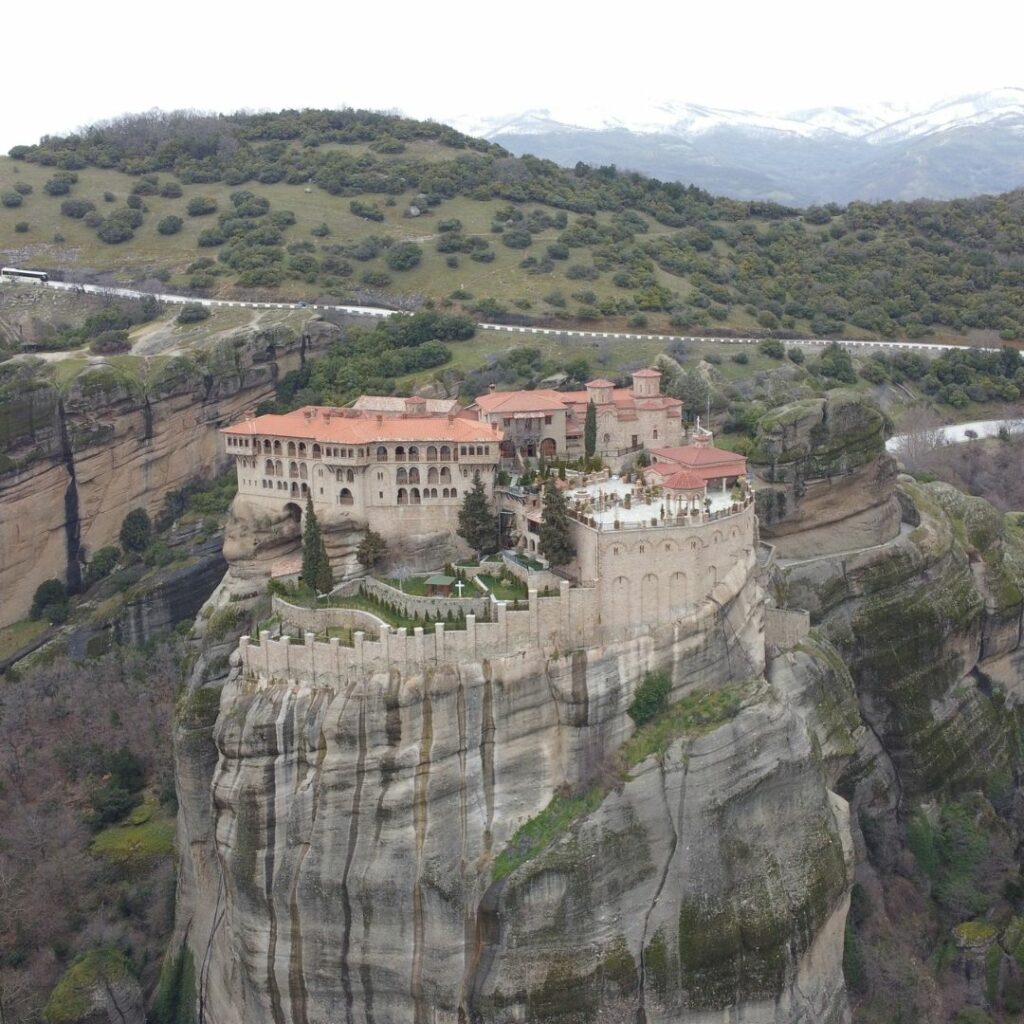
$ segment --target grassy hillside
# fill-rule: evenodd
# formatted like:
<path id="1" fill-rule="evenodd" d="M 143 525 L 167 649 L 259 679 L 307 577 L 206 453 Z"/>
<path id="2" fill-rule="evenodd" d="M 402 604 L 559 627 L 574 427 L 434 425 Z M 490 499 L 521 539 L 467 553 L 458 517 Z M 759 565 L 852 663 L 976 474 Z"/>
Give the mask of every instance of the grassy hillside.
<path id="1" fill-rule="evenodd" d="M 571 171 L 532 157 L 513 158 L 499 148 L 435 124 L 352 111 L 211 117 L 160 116 L 128 119 L 75 136 L 14 148 L 0 163 L 0 211 L 0 257 L 5 261 L 133 281 L 157 278 L 201 294 L 256 293 L 415 305 L 426 299 L 480 316 L 519 316 L 549 323 L 662 329 L 757 328 L 841 336 L 1021 336 L 1024 305 L 1024 193 L 952 202 L 855 204 L 805 210 L 715 198 L 701 190 L 581 164 Z M 189 203 L 208 198 L 210 212 L 190 217 Z M 159 224 L 172 217 L 181 218 L 180 230 L 162 235 Z"/>

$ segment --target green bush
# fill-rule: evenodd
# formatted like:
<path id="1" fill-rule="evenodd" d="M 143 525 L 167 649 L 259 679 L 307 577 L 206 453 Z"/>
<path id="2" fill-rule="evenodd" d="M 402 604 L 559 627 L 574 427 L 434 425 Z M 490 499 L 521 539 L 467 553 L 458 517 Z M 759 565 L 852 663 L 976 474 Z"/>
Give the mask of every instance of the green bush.
<path id="1" fill-rule="evenodd" d="M 745 365 L 749 363 L 749 357 L 748 353 L 744 351 L 740 351 L 731 356 L 731 361 L 737 364 Z"/>
<path id="2" fill-rule="evenodd" d="M 135 508 L 124 517 L 120 531 L 120 540 L 122 548 L 127 552 L 142 553 L 151 543 L 152 525 L 147 512 L 141 508 Z"/>
<path id="3" fill-rule="evenodd" d="M 180 231 L 183 225 L 183 219 L 175 215 L 169 215 L 160 220 L 157 225 L 158 232 L 163 235 L 173 235 Z"/>
<path id="4" fill-rule="evenodd" d="M 69 193 L 72 185 L 76 183 L 78 179 L 76 174 L 65 172 L 58 172 L 51 177 L 44 185 L 44 191 L 51 196 L 65 195 Z"/>
<path id="5" fill-rule="evenodd" d="M 33 193 L 33 186 L 25 182 L 20 181 L 15 183 L 14 190 L 22 196 L 26 196 Z"/>
<path id="6" fill-rule="evenodd" d="M 216 199 L 206 196 L 198 196 L 191 199 L 188 203 L 186 209 L 189 216 L 195 217 L 210 214 L 216 211 L 217 207 Z"/>
<path id="7" fill-rule="evenodd" d="M 666 709 L 671 689 L 671 680 L 665 672 L 649 672 L 644 677 L 636 692 L 627 712 L 638 728 Z"/>
<path id="8" fill-rule="evenodd" d="M 758 346 L 761 353 L 766 356 L 773 359 L 780 360 L 784 358 L 786 353 L 784 343 L 776 339 L 769 338 L 761 341 Z"/>
<path id="9" fill-rule="evenodd" d="M 98 550 L 88 564 L 85 571 L 84 582 L 86 587 L 90 587 L 110 575 L 116 565 L 120 555 L 119 548 L 115 546 L 108 546 Z"/>
<path id="10" fill-rule="evenodd" d="M 310 229 L 310 233 L 315 237 L 327 237 L 330 233 L 330 229 L 326 222 L 322 222 Z"/>
<path id="11" fill-rule="evenodd" d="M 159 192 L 162 197 L 167 198 L 179 198 L 183 195 L 181 185 L 174 181 L 166 181 L 160 188 Z"/>
<path id="12" fill-rule="evenodd" d="M 201 303 L 186 303 L 177 315 L 176 322 L 180 324 L 188 324 L 202 321 L 210 317 L 210 311 L 208 307 Z"/>
<path id="13" fill-rule="evenodd" d="M 0 202 L 4 207 L 13 208 L 21 206 L 23 202 L 23 196 L 15 191 L 6 191 L 0 194 Z"/>
<path id="14" fill-rule="evenodd" d="M 20 221 L 15 224 L 15 233 L 27 233 L 29 230 L 29 223 L 24 221 Z"/>
<path id="15" fill-rule="evenodd" d="M 129 240 L 134 237 L 134 232 L 128 219 L 115 213 L 106 219 L 97 231 L 97 236 L 103 241 L 109 244 L 118 244 Z"/>
<path id="16" fill-rule="evenodd" d="M 90 351 L 95 354 L 115 354 L 130 351 L 131 347 L 126 330 L 112 330 L 101 333 L 90 342 Z"/>
<path id="17" fill-rule="evenodd" d="M 35 591 L 30 611 L 30 617 L 35 620 L 44 619 L 56 624 L 66 621 L 68 613 L 68 597 L 64 583 L 57 578 L 44 581 Z"/>
<path id="18" fill-rule="evenodd" d="M 421 262 L 422 250 L 420 246 L 412 242 L 401 242 L 393 245 L 389 248 L 385 257 L 385 262 L 390 269 L 400 271 L 411 269 Z"/>
<path id="19" fill-rule="evenodd" d="M 793 347 L 788 348 L 786 354 L 789 360 L 798 365 L 803 364 L 805 360 L 805 354 L 801 348 L 793 346 Z"/>

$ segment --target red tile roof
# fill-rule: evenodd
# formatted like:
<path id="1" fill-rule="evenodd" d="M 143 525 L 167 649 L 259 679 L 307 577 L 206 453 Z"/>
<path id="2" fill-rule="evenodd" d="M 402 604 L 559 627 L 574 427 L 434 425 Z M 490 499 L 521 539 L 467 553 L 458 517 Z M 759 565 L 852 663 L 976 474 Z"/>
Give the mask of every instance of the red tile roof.
<path id="1" fill-rule="evenodd" d="M 525 391 L 491 392 L 478 396 L 475 402 L 476 406 L 488 413 L 513 413 L 536 412 L 542 413 L 565 410 L 564 394 L 546 389 L 537 389 L 530 391 Z"/>
<path id="2" fill-rule="evenodd" d="M 689 469 L 722 468 L 723 472 L 718 475 L 733 475 L 745 473 L 747 460 L 743 455 L 712 447 L 702 447 L 691 445 L 650 449 L 650 454 L 661 462 L 671 462 Z"/>
<path id="3" fill-rule="evenodd" d="M 586 388 L 605 388 L 609 387 L 614 388 L 614 383 L 602 378 L 597 378 L 586 383 Z"/>
<path id="4" fill-rule="evenodd" d="M 234 424 L 224 429 L 222 433 L 235 436 L 255 435 L 301 439 L 324 443 L 365 444 L 384 442 L 426 442 L 433 441 L 458 443 L 499 441 L 503 439 L 503 432 L 483 423 L 458 417 L 440 416 L 410 417 L 349 415 L 342 409 L 309 406 L 286 414 L 267 414 Z"/>
<path id="5" fill-rule="evenodd" d="M 652 368 L 645 368 L 634 372 L 631 376 L 635 377 L 644 378 L 660 377 L 662 376 L 661 372 Z"/>
<path id="6" fill-rule="evenodd" d="M 656 463 L 648 468 L 648 472 L 654 473 L 662 478 L 662 485 L 666 488 L 672 490 L 704 490 L 707 481 L 702 474 L 685 469 L 680 469 L 678 465 L 673 463 Z"/>

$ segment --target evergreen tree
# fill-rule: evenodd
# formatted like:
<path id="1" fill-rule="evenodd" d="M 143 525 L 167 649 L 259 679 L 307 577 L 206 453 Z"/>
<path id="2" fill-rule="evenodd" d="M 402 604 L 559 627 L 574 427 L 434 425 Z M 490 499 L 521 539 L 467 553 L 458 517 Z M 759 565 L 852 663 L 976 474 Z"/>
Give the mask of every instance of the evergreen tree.
<path id="1" fill-rule="evenodd" d="M 369 570 L 382 562 L 387 554 L 387 547 L 386 542 L 380 534 L 372 530 L 367 530 L 357 549 L 356 556 L 358 561 L 365 569 Z"/>
<path id="2" fill-rule="evenodd" d="M 555 485 L 554 481 L 549 479 L 545 486 L 543 498 L 543 521 L 540 528 L 539 547 L 541 552 L 551 565 L 558 566 L 568 564 L 575 556 L 575 549 L 571 542 L 568 509 L 564 494 Z"/>
<path id="3" fill-rule="evenodd" d="M 596 452 L 597 432 L 597 424 L 596 407 L 592 398 L 588 403 L 585 417 L 584 432 L 584 439 L 585 455 L 588 460 L 594 457 Z"/>
<path id="4" fill-rule="evenodd" d="M 326 593 L 333 589 L 334 581 L 322 536 L 312 504 L 311 497 L 307 495 L 303 536 L 302 580 L 317 593 Z"/>
<path id="5" fill-rule="evenodd" d="M 497 548 L 498 541 L 497 534 L 498 527 L 497 518 L 492 511 L 479 472 L 474 472 L 472 488 L 465 495 L 459 514 L 457 532 L 478 555 L 494 552 Z"/>

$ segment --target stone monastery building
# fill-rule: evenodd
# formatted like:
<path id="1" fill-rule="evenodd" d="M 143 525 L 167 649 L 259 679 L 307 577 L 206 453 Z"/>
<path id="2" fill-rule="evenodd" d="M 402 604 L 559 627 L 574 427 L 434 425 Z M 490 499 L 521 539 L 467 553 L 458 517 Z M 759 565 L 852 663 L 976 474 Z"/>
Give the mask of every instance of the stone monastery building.
<path id="1" fill-rule="evenodd" d="M 642 369 L 632 374 L 632 388 L 617 388 L 610 381 L 598 379 L 588 382 L 584 391 L 564 392 L 544 389 L 501 392 L 494 390 L 478 397 L 469 410 L 483 421 L 501 429 L 505 435 L 501 447 L 502 458 L 510 464 L 537 457 L 573 460 L 584 454 L 584 429 L 588 403 L 594 401 L 597 423 L 596 454 L 615 469 L 646 447 L 681 444 L 682 436 L 682 401 L 660 394 L 661 373 L 653 369 Z"/>
<path id="2" fill-rule="evenodd" d="M 478 471 L 487 491 L 491 495 L 503 432 L 489 424 L 452 415 L 421 415 L 309 406 L 284 415 L 269 414 L 246 419 L 223 430 L 227 453 L 236 457 L 239 493 L 278 514 L 290 506 L 299 514 L 309 494 L 316 510 L 342 507 L 386 537 L 454 530 L 464 496 Z"/>

